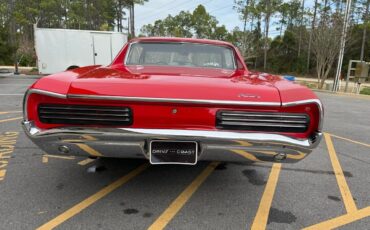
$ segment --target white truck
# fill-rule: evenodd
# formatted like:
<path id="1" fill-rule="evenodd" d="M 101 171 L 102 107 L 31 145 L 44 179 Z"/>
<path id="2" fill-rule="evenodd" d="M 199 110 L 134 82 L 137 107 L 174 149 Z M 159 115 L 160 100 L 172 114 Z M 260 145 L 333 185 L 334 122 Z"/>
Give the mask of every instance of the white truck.
<path id="1" fill-rule="evenodd" d="M 38 28 L 35 25 L 34 29 L 35 43 L 35 47 L 37 58 L 38 69 L 40 74 L 50 74 L 63 71 L 71 67 L 77 66 L 98 65 L 109 65 L 127 41 L 127 35 L 119 32 L 97 31 L 82 30 L 60 29 Z"/>

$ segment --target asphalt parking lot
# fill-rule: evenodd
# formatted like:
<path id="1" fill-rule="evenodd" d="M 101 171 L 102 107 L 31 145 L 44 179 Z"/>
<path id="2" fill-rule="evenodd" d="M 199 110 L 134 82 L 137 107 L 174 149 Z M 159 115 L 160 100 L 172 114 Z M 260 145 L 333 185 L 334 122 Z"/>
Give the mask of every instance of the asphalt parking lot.
<path id="1" fill-rule="evenodd" d="M 55 227 L 61 229 L 236 229 L 370 229 L 370 98 L 317 93 L 325 106 L 325 137 L 317 149 L 307 158 L 296 164 L 277 164 L 259 163 L 248 165 L 227 164 L 215 162 L 201 162 L 194 166 L 150 166 L 144 161 L 133 160 L 99 159 L 95 160 L 73 157 L 62 157 L 44 153 L 27 139 L 20 126 L 22 101 L 22 96 L 27 87 L 37 78 L 23 77 L 0 77 L 0 229 L 50 229 Z"/>

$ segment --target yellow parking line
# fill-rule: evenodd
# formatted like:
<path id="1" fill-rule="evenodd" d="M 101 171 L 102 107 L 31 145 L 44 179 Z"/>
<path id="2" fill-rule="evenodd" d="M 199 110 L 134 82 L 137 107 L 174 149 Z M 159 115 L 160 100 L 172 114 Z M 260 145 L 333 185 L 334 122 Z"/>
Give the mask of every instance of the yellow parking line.
<path id="1" fill-rule="evenodd" d="M 1 120 L 0 119 L 0 123 L 11 121 L 22 119 L 24 117 L 14 117 L 16 118 L 12 118 Z"/>
<path id="2" fill-rule="evenodd" d="M 15 146 L 18 136 L 19 132 L 6 132 L 2 134 L 0 134 L 0 181 L 3 181 L 6 175 L 7 169 L 6 169 L 9 163 L 9 159 L 10 159 L 13 152 L 14 152 Z"/>
<path id="3" fill-rule="evenodd" d="M 351 213 L 352 212 L 357 211 L 357 208 L 347 183 L 340 164 L 333 144 L 329 133 L 324 133 L 324 136 L 329 154 L 330 158 L 333 168 L 337 181 L 344 203 L 347 213 Z"/>
<path id="4" fill-rule="evenodd" d="M 44 156 L 46 155 L 42 156 L 42 163 L 48 163 L 48 156 Z"/>
<path id="5" fill-rule="evenodd" d="M 370 147 L 370 144 L 365 143 L 357 141 L 343 137 L 332 134 L 330 134 L 330 136 L 338 138 L 344 140 L 357 144 L 362 145 L 368 147 Z"/>
<path id="6" fill-rule="evenodd" d="M 40 230 L 53 229 L 72 217 L 76 215 L 86 208 L 90 206 L 107 195 L 123 185 L 138 175 L 148 167 L 149 165 L 145 163 L 119 179 L 87 198 L 66 211 L 62 213 L 48 222 L 36 229 Z"/>
<path id="7" fill-rule="evenodd" d="M 155 230 L 164 229 L 166 226 L 181 209 L 194 193 L 202 184 L 214 170 L 220 162 L 212 162 L 203 170 L 201 174 L 199 174 L 185 190 L 178 196 L 160 216 L 155 221 L 148 229 L 149 230 Z"/>
<path id="8" fill-rule="evenodd" d="M 305 228 L 302 230 L 313 230 L 330 229 L 334 229 L 353 222 L 361 219 L 370 216 L 370 206 L 365 208 L 364 208 L 357 211 L 353 212 L 337 217 L 331 219 Z"/>
<path id="9" fill-rule="evenodd" d="M 278 180 L 280 171 L 281 171 L 281 164 L 279 163 L 274 163 L 272 166 L 270 174 L 263 194 L 255 217 L 253 223 L 251 227 L 251 230 L 267 229 L 266 228 L 266 227 L 270 210 L 272 201 L 273 199 Z"/>
<path id="10" fill-rule="evenodd" d="M 86 159 L 79 162 L 78 161 L 78 165 L 79 165 L 83 166 L 95 161 L 95 159 L 88 158 Z"/>
<path id="11" fill-rule="evenodd" d="M 20 113 L 23 111 L 2 111 L 1 113 L 0 111 L 0 115 L 12 113 Z"/>
<path id="12" fill-rule="evenodd" d="M 6 173 L 6 170 L 5 169 L 1 169 L 0 172 L 0 180 L 1 182 L 4 178 Z"/>
<path id="13" fill-rule="evenodd" d="M 76 158 L 73 156 L 65 156 L 53 155 L 45 154 L 47 155 L 43 155 L 43 157 L 52 158 L 57 158 L 61 159 L 72 160 Z"/>
<path id="14" fill-rule="evenodd" d="M 102 157 L 104 155 L 102 154 L 96 150 L 85 144 L 75 144 L 79 147 L 86 152 L 92 156 L 98 157 Z"/>

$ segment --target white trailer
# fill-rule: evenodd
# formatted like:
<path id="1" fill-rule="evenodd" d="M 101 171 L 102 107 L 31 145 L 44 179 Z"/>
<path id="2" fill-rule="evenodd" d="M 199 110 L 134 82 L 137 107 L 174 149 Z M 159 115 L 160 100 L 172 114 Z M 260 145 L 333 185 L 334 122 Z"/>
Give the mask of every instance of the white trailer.
<path id="1" fill-rule="evenodd" d="M 119 32 L 98 31 L 80 30 L 60 29 L 38 28 L 35 25 L 34 29 L 35 43 L 35 47 L 37 58 L 38 69 L 40 74 L 50 74 L 60 72 L 65 70 L 71 66 L 104 65 L 110 64 L 126 42 L 127 42 L 127 35 Z"/>

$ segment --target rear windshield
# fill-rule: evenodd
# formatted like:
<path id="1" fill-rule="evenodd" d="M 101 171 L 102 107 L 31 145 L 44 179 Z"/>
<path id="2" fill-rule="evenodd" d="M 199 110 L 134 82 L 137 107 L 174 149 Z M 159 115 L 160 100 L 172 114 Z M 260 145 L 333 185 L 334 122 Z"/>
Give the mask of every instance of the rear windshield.
<path id="1" fill-rule="evenodd" d="M 224 46 L 220 46 L 204 44 L 188 43 L 178 43 L 174 42 L 164 43 L 147 43 L 132 43 L 128 54 L 125 65 L 161 66 L 180 66 L 191 67 L 212 68 L 235 69 L 235 65 L 234 54 L 232 49 Z"/>

